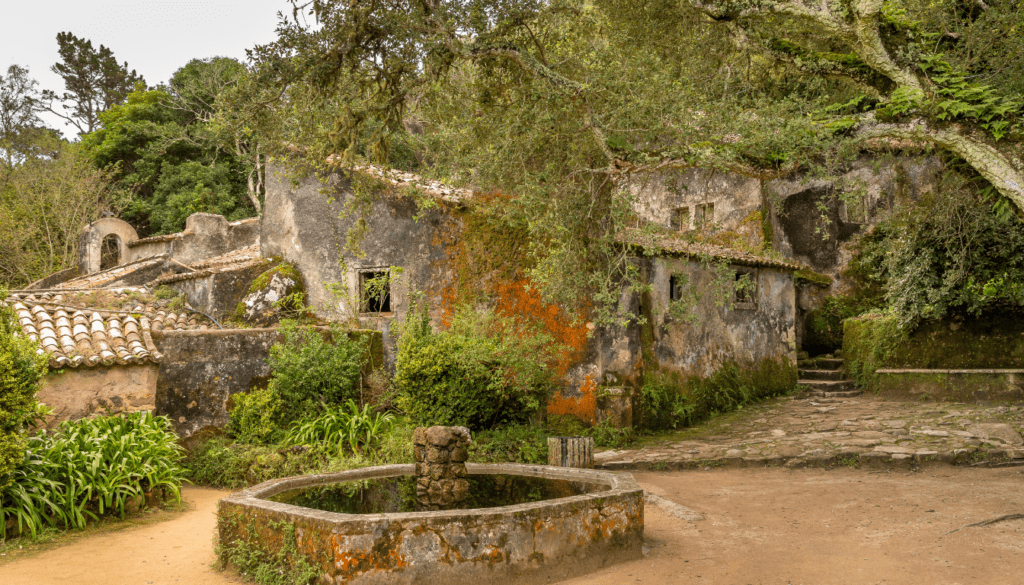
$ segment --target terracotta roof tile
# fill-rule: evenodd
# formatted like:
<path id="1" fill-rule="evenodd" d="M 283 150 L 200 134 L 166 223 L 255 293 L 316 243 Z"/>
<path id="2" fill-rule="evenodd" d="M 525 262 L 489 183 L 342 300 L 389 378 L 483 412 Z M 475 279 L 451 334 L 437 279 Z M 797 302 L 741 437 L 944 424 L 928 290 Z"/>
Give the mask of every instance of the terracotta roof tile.
<path id="1" fill-rule="evenodd" d="M 49 355 L 51 368 L 66 368 L 157 363 L 163 358 L 152 340 L 151 331 L 166 330 L 207 329 L 204 321 L 184 311 L 177 313 L 152 298 L 145 304 L 137 303 L 126 310 L 115 310 L 81 307 L 74 304 L 76 296 L 60 293 L 22 294 L 11 295 L 5 302 L 15 311 L 23 333 L 38 344 L 40 352 Z M 125 299 L 133 298 L 122 292 L 119 297 Z M 103 291 L 116 296 L 117 291 Z"/>
<path id="2" fill-rule="evenodd" d="M 656 249 L 662 253 L 677 254 L 693 257 L 701 257 L 706 256 L 727 261 L 732 264 L 768 267 L 795 271 L 800 269 L 799 265 L 756 255 L 745 251 L 712 244 L 693 242 L 669 234 L 659 233 L 648 233 L 636 228 L 625 229 L 615 240 L 624 244 Z"/>

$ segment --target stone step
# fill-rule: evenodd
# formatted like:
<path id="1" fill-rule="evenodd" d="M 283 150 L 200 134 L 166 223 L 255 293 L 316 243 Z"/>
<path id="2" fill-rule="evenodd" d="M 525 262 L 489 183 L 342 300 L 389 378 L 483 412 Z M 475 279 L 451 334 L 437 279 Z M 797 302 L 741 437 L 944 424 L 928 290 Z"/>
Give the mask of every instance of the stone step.
<path id="1" fill-rule="evenodd" d="M 816 369 L 818 366 L 816 361 L 812 359 L 802 359 L 797 362 L 798 367 L 802 369 Z"/>
<path id="2" fill-rule="evenodd" d="M 799 378 L 802 380 L 816 380 L 839 381 L 843 380 L 844 374 L 842 370 L 827 370 L 799 369 Z"/>
<path id="3" fill-rule="evenodd" d="M 855 389 L 854 382 L 847 380 L 817 380 L 801 379 L 797 382 L 797 386 L 811 392 L 843 392 Z"/>
<path id="4" fill-rule="evenodd" d="M 854 397 L 862 395 L 862 390 L 856 389 L 852 389 L 854 390 L 832 392 L 828 391 L 821 393 L 822 398 L 845 398 Z"/>
<path id="5" fill-rule="evenodd" d="M 843 359 L 837 358 L 816 358 L 815 360 L 817 363 L 819 369 L 829 369 L 836 370 L 842 368 L 843 364 Z"/>

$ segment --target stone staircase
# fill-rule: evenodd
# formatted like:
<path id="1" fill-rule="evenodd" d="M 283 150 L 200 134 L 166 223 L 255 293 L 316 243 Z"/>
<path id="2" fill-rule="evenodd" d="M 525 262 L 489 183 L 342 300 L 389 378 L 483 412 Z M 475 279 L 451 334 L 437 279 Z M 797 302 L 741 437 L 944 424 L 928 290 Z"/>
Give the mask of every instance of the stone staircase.
<path id="1" fill-rule="evenodd" d="M 846 379 L 844 375 L 842 358 L 828 355 L 798 361 L 799 373 L 798 388 L 803 389 L 808 397 L 831 398 L 838 398 L 853 397 L 861 395 L 862 391 L 856 388 L 853 381 Z"/>

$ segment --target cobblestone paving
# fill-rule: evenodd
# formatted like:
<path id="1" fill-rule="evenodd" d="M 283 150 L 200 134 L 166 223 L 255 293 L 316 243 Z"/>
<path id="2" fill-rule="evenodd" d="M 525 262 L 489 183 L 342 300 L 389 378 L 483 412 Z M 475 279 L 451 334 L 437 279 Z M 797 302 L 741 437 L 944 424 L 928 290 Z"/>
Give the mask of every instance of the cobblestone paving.
<path id="1" fill-rule="evenodd" d="M 864 395 L 853 398 L 818 398 L 804 396 L 780 397 L 715 419 L 703 425 L 647 440 L 638 449 L 606 450 L 595 455 L 596 467 L 607 469 L 679 469 L 723 466 L 744 467 L 816 467 L 849 466 L 917 468 L 931 465 L 1024 466 L 1024 440 L 1019 433 L 1024 426 L 1024 408 L 1016 405 L 988 405 L 929 402 L 895 402 Z"/>

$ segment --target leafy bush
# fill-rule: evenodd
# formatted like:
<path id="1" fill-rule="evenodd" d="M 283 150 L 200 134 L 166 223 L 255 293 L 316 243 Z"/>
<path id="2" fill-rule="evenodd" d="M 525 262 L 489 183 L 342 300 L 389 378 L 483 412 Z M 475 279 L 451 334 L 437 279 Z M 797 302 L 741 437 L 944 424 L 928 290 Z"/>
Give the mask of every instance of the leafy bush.
<path id="1" fill-rule="evenodd" d="M 871 300 L 856 295 L 840 296 L 828 296 L 822 307 L 809 312 L 806 319 L 806 332 L 802 344 L 804 350 L 808 351 L 812 355 L 831 352 L 842 347 L 843 341 L 843 320 L 862 314 L 871 309 Z"/>
<path id="2" fill-rule="evenodd" d="M 365 448 L 379 440 L 381 436 L 390 432 L 394 425 L 394 415 L 387 413 L 371 413 L 369 405 L 364 405 L 361 410 L 353 400 L 348 400 L 345 406 L 340 408 L 328 408 L 324 414 L 295 423 L 285 435 L 284 445 L 321 445 L 330 453 L 342 453 L 347 444 L 354 453 L 360 444 Z"/>
<path id="3" fill-rule="evenodd" d="M 367 347 L 366 342 L 351 339 L 345 330 L 335 324 L 331 326 L 329 339 L 320 331 L 311 327 L 302 327 L 291 321 L 282 321 L 281 331 L 285 338 L 283 343 L 275 344 L 271 349 L 268 361 L 272 374 L 268 389 L 277 394 L 284 403 L 282 411 L 287 421 L 295 420 L 312 410 L 320 411 L 327 406 L 358 398 L 357 387 L 361 369 L 366 360 Z"/>
<path id="4" fill-rule="evenodd" d="M 422 307 L 411 312 L 400 337 L 394 383 L 399 393 L 398 403 L 415 421 L 424 425 L 460 425 L 475 429 L 492 428 L 500 424 L 526 421 L 542 407 L 553 385 L 555 375 L 549 363 L 553 345 L 550 337 L 513 320 L 500 318 L 492 313 L 463 308 L 457 310 L 450 329 L 436 333 L 432 331 L 426 309 Z"/>
<path id="5" fill-rule="evenodd" d="M 747 368 L 734 362 L 724 363 L 712 376 L 684 378 L 676 374 L 653 374 L 648 377 L 642 389 L 639 404 L 640 420 L 643 427 L 652 430 L 672 429 L 695 424 L 717 414 L 736 410 L 753 401 L 785 393 L 793 389 L 797 380 L 796 367 L 769 359 L 764 359 Z"/>
<path id="6" fill-rule="evenodd" d="M 311 413 L 320 413 L 333 406 L 358 397 L 357 384 L 367 353 L 367 340 L 355 341 L 340 326 L 332 326 L 328 336 L 316 328 L 300 326 L 293 321 L 282 321 L 281 331 L 285 339 L 271 348 L 268 361 L 272 374 L 267 388 L 233 396 L 235 405 L 231 412 L 230 432 L 239 440 L 260 444 L 270 444 L 280 439 L 283 432 L 291 423 Z"/>
<path id="7" fill-rule="evenodd" d="M 542 464 L 547 462 L 547 439 L 548 433 L 544 428 L 536 426 L 514 424 L 490 430 L 482 431 L 474 435 L 473 442 L 470 447 L 470 460 L 474 462 L 488 463 L 495 462 L 512 462 L 530 464 Z"/>
<path id="8" fill-rule="evenodd" d="M 256 444 L 271 444 L 277 441 L 283 432 L 281 423 L 283 407 L 283 402 L 279 395 L 267 387 L 266 389 L 255 389 L 245 393 L 235 394 L 232 398 L 234 405 L 230 413 L 229 432 L 240 441 Z"/>
<path id="9" fill-rule="evenodd" d="M 861 252 L 856 262 L 869 277 L 882 283 L 888 311 L 897 316 L 901 324 L 912 329 L 922 320 L 962 315 L 977 316 L 987 311 L 1024 310 L 1024 239 L 1024 223 L 1012 214 L 1007 215 L 994 212 L 985 197 L 992 187 L 982 188 L 953 171 L 943 177 L 943 183 L 915 204 L 898 208 L 892 217 L 881 223 L 862 241 Z"/>
<path id="10" fill-rule="evenodd" d="M 179 464 L 183 454 L 168 419 L 145 413 L 130 414 L 62 422 L 54 435 L 43 431 L 28 439 L 28 451 L 23 463 L 5 478 L 14 481 L 0 491 L 0 536 L 4 535 L 7 518 L 16 518 L 19 531 L 34 534 L 45 525 L 80 528 L 99 515 L 114 513 L 123 515 L 133 499 L 139 502 L 147 493 L 164 492 L 179 499 L 184 470 Z"/>
<path id="11" fill-rule="evenodd" d="M 37 353 L 36 344 L 22 335 L 14 311 L 0 301 L 0 490 L 10 481 L 10 473 L 24 458 L 26 446 L 22 433 L 35 412 L 36 402 L 35 397 L 40 381 L 46 370 L 46 356 Z M 8 297 L 6 291 L 0 288 L 0 299 Z"/>

